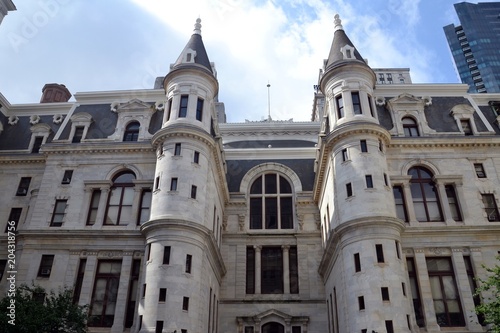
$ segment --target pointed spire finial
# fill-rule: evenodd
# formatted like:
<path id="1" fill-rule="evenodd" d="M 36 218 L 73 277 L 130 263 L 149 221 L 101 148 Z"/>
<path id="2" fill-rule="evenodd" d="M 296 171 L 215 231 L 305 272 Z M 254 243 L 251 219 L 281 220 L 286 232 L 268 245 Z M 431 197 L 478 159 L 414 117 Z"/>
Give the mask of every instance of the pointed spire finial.
<path id="1" fill-rule="evenodd" d="M 195 25 L 194 34 L 198 34 L 201 35 L 201 20 L 199 17 L 196 21 Z"/>
<path id="2" fill-rule="evenodd" d="M 334 22 L 335 28 L 334 26 L 334 31 L 340 30 L 344 30 L 343 29 L 340 18 L 339 19 L 339 14 L 335 14 L 334 18 Z"/>

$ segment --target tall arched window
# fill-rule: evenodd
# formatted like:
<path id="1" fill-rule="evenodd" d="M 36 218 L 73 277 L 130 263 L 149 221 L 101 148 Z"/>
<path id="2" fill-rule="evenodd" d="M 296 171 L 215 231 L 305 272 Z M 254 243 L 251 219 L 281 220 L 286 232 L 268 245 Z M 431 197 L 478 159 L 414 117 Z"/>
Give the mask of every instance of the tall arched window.
<path id="1" fill-rule="evenodd" d="M 403 128 L 404 132 L 404 136 L 409 137 L 418 137 L 419 135 L 418 126 L 414 119 L 410 117 L 403 117 L 402 120 Z"/>
<path id="2" fill-rule="evenodd" d="M 284 177 L 276 173 L 268 173 L 258 177 L 252 184 L 250 190 L 250 229 L 293 229 L 293 197 L 291 185 Z"/>
<path id="3" fill-rule="evenodd" d="M 138 140 L 140 125 L 138 122 L 134 121 L 134 122 L 129 123 L 126 127 L 124 134 L 123 141 L 129 141 L 127 142 L 134 141 L 138 141 Z"/>
<path id="4" fill-rule="evenodd" d="M 410 185 L 414 208 L 417 220 L 421 222 L 430 221 L 443 221 L 442 210 L 439 202 L 439 198 L 437 192 L 437 188 L 432 180 L 433 176 L 431 172 L 425 168 L 421 167 L 413 167 L 407 172 L 411 176 Z"/>
<path id="5" fill-rule="evenodd" d="M 262 326 L 262 333 L 284 333 L 284 327 L 282 324 L 275 322 L 271 322 Z"/>
<path id="6" fill-rule="evenodd" d="M 110 190 L 106 212 L 105 225 L 126 225 L 132 221 L 132 208 L 134 196 L 134 186 L 133 182 L 136 178 L 134 173 L 130 171 L 125 171 L 116 175 L 113 179 L 113 184 Z"/>

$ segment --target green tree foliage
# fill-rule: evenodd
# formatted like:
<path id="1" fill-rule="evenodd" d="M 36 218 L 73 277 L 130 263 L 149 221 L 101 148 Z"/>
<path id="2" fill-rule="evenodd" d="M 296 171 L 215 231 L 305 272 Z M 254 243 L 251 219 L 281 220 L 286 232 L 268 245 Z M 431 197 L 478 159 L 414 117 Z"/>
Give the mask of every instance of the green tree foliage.
<path id="1" fill-rule="evenodd" d="M 487 324 L 488 332 L 496 333 L 500 333 L 500 265 L 496 265 L 492 268 L 484 267 L 489 274 L 485 280 L 478 278 L 480 284 L 475 293 L 483 297 L 483 302 L 475 308 L 477 314 L 484 316 L 484 323 Z M 500 260 L 500 257 L 496 258 Z"/>
<path id="2" fill-rule="evenodd" d="M 5 314 L 0 317 L 0 332 L 11 333 L 84 333 L 88 332 L 86 323 L 87 317 L 87 307 L 78 305 L 73 303 L 73 296 L 72 289 L 67 288 L 61 289 L 57 294 L 52 290 L 49 294 L 41 286 L 32 286 L 22 285 L 16 289 L 15 297 L 12 298 L 7 296 L 0 300 L 0 306 Z M 15 299 L 15 311 L 13 311 L 12 304 Z"/>

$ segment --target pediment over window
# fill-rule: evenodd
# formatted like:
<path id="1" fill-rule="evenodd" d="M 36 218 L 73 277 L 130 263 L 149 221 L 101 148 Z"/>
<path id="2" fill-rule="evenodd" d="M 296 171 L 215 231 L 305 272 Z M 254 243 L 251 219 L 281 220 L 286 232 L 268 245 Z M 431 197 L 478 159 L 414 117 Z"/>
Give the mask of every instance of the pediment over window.
<path id="1" fill-rule="evenodd" d="M 425 114 L 425 107 L 431 105 L 432 101 L 430 97 L 426 97 L 420 98 L 408 93 L 403 93 L 387 101 L 386 105 L 391 115 L 392 121 L 394 125 L 390 132 L 392 136 L 406 136 L 403 121 L 404 118 L 410 119 L 414 119 L 419 136 L 425 136 L 435 134 L 435 130 L 429 127 Z"/>
<path id="2" fill-rule="evenodd" d="M 147 111 L 152 109 L 151 105 L 142 101 L 138 99 L 133 99 L 125 103 L 116 103 L 116 102 L 112 104 L 112 111 L 118 113 L 126 111 Z M 151 110 L 154 112 L 155 109 Z"/>
<path id="3" fill-rule="evenodd" d="M 244 332 L 243 329 L 248 326 L 253 327 L 255 333 L 259 333 L 261 327 L 268 323 L 274 322 L 282 324 L 286 328 L 285 332 L 291 332 L 291 326 L 300 326 L 302 332 L 307 332 L 307 328 L 309 320 L 309 316 L 292 316 L 285 313 L 281 311 L 274 309 L 270 309 L 252 316 L 248 316 L 236 317 L 239 328 L 239 332 Z"/>
<path id="4" fill-rule="evenodd" d="M 152 116 L 157 110 L 154 104 L 147 103 L 135 98 L 123 103 L 115 102 L 111 104 L 111 111 L 112 111 L 118 114 L 118 118 L 115 132 L 107 138 L 117 141 L 122 141 L 127 126 L 132 122 L 136 122 L 140 124 L 136 141 L 141 141 L 150 139 L 152 135 L 148 130 Z"/>

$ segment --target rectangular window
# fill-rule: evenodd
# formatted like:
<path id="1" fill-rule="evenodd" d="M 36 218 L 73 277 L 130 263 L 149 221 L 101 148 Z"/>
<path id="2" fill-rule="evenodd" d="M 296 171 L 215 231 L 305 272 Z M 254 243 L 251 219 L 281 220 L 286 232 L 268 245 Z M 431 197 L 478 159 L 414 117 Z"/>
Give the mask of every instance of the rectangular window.
<path id="1" fill-rule="evenodd" d="M 359 310 L 365 310 L 365 305 L 364 298 L 363 296 L 359 296 L 358 298 L 358 302 Z"/>
<path id="2" fill-rule="evenodd" d="M 349 184 L 346 184 L 346 189 L 347 197 L 351 197 L 353 194 L 352 190 L 352 186 L 351 183 L 347 183 Z"/>
<path id="3" fill-rule="evenodd" d="M 134 323 L 134 317 L 136 308 L 137 300 L 137 295 L 139 283 L 139 279 L 141 264 L 141 259 L 133 259 L 132 264 L 130 275 L 129 290 L 127 300 L 127 306 L 125 318 L 125 328 L 131 328 Z"/>
<path id="4" fill-rule="evenodd" d="M 180 118 L 185 117 L 187 116 L 188 100 L 189 96 L 187 95 L 181 95 L 178 117 Z"/>
<path id="5" fill-rule="evenodd" d="M 392 320 L 387 320 L 386 322 L 385 320 L 386 332 L 389 333 L 394 333 L 393 323 Z"/>
<path id="6" fill-rule="evenodd" d="M 155 191 L 159 189 L 160 183 L 159 185 L 160 181 L 160 176 L 157 176 L 155 179 L 154 185 L 154 189 Z"/>
<path id="7" fill-rule="evenodd" d="M 50 224 L 51 227 L 57 227 L 62 226 L 64 220 L 65 212 L 67 205 L 67 200 L 56 200 Z"/>
<path id="8" fill-rule="evenodd" d="M 192 259 L 192 255 L 188 254 L 186 256 L 186 265 L 185 272 L 187 273 L 191 273 Z"/>
<path id="9" fill-rule="evenodd" d="M 169 120 L 171 116 L 172 106 L 172 99 L 171 97 L 168 101 L 168 108 L 167 112 L 166 121 L 170 121 Z"/>
<path id="10" fill-rule="evenodd" d="M 13 231 L 17 230 L 19 223 L 22 211 L 22 208 L 11 208 L 10 214 L 9 215 L 8 222 L 10 222 L 14 221 L 14 226 L 13 226 L 7 222 L 5 230 L 6 234 L 8 231 L 14 232 Z"/>
<path id="11" fill-rule="evenodd" d="M 246 261 L 246 294 L 254 294 L 255 292 L 255 251 L 254 247 L 250 246 L 248 248 L 247 246 Z"/>
<path id="12" fill-rule="evenodd" d="M 191 197 L 192 199 L 196 199 L 197 191 L 197 186 L 193 185 L 191 187 Z"/>
<path id="13" fill-rule="evenodd" d="M 382 244 L 376 244 L 376 250 L 377 262 L 380 263 L 384 263 L 384 259 L 383 246 Z"/>
<path id="14" fill-rule="evenodd" d="M 282 247 L 262 247 L 261 252 L 261 294 L 283 294 L 283 264 Z"/>
<path id="15" fill-rule="evenodd" d="M 427 258 L 426 260 L 430 283 L 437 323 L 442 327 L 450 327 L 465 326 L 465 322 L 460 301 L 460 299 L 450 258 Z"/>
<path id="16" fill-rule="evenodd" d="M 181 333 L 187 333 L 188 332 L 187 329 L 181 329 Z"/>
<path id="17" fill-rule="evenodd" d="M 150 261 L 151 255 L 151 243 L 149 243 L 146 245 L 147 259 L 145 260 Z"/>
<path id="18" fill-rule="evenodd" d="M 70 184 L 72 179 L 73 171 L 74 170 L 65 170 L 61 184 Z"/>
<path id="19" fill-rule="evenodd" d="M 170 191 L 177 191 L 177 186 L 178 178 L 172 178 L 171 181 Z"/>
<path id="20" fill-rule="evenodd" d="M 28 192 L 29 186 L 31 181 L 31 177 L 22 177 L 20 180 L 16 193 L 16 196 L 26 196 Z"/>
<path id="21" fill-rule="evenodd" d="M 159 297 L 158 301 L 161 302 L 165 302 L 166 300 L 167 289 L 165 288 L 160 288 L 159 293 Z"/>
<path id="22" fill-rule="evenodd" d="M 365 140 L 360 140 L 360 144 L 361 152 L 368 152 L 367 143 L 367 141 Z"/>
<path id="23" fill-rule="evenodd" d="M 407 297 L 406 296 L 406 286 L 404 282 L 402 282 L 402 290 L 403 296 Z"/>
<path id="24" fill-rule="evenodd" d="M 407 268 L 409 277 L 410 287 L 411 294 L 413 302 L 413 308 L 414 308 L 417 325 L 420 327 L 425 327 L 425 323 L 422 305 L 420 294 L 415 266 L 414 262 L 414 258 L 407 258 Z"/>
<path id="25" fill-rule="evenodd" d="M 460 122 L 462 129 L 465 135 L 473 135 L 471 124 L 469 119 L 461 119 Z"/>
<path id="26" fill-rule="evenodd" d="M 406 207 L 403 190 L 402 186 L 396 185 L 394 186 L 393 187 L 393 193 L 395 201 L 396 214 L 398 218 L 406 222 L 408 222 L 407 212 Z"/>
<path id="27" fill-rule="evenodd" d="M 475 276 L 470 257 L 468 256 L 464 256 L 464 261 L 468 278 L 470 287 L 472 294 L 475 307 L 481 305 L 481 300 L 480 296 L 476 294 L 477 285 Z M 483 314 L 478 314 L 478 319 L 480 324 L 484 326 L 485 324 L 485 318 Z"/>
<path id="28" fill-rule="evenodd" d="M 301 327 L 299 326 L 292 326 L 292 333 L 301 333 Z"/>
<path id="29" fill-rule="evenodd" d="M 452 185 L 445 185 L 445 189 L 449 205 L 453 220 L 458 221 L 462 221 L 462 218 L 458 201 L 455 189 L 456 188 Z"/>
<path id="30" fill-rule="evenodd" d="M 396 240 L 395 243 L 395 247 L 398 260 L 399 259 L 401 259 L 401 257 L 400 246 L 399 241 Z"/>
<path id="31" fill-rule="evenodd" d="M 365 175 L 366 185 L 367 188 L 373 188 L 373 180 L 371 175 Z"/>
<path id="32" fill-rule="evenodd" d="M 53 263 L 54 259 L 54 255 L 42 255 L 42 256 L 37 276 L 40 277 L 48 277 L 50 276 Z"/>
<path id="33" fill-rule="evenodd" d="M 75 131 L 72 139 L 72 143 L 80 143 L 83 137 L 84 131 L 84 127 L 82 126 L 77 126 L 76 128 L 75 126 Z"/>
<path id="34" fill-rule="evenodd" d="M 189 309 L 189 297 L 183 297 L 183 303 L 182 308 L 184 311 L 188 311 Z"/>
<path id="35" fill-rule="evenodd" d="M 252 326 L 245 326 L 245 330 L 244 333 L 254 333 L 254 327 Z"/>
<path id="36" fill-rule="evenodd" d="M 390 301 L 389 292 L 389 291 L 388 287 L 381 287 L 381 292 L 382 300 L 385 301 Z"/>
<path id="37" fill-rule="evenodd" d="M 293 246 L 289 248 L 289 263 L 290 293 L 293 294 L 298 294 L 299 292 L 299 288 L 298 267 L 298 260 L 297 247 Z"/>
<path id="38" fill-rule="evenodd" d="M 342 150 L 342 158 L 343 162 L 347 161 L 348 159 L 348 152 L 347 148 L 346 148 Z"/>
<path id="39" fill-rule="evenodd" d="M 41 146 L 43 142 L 43 137 L 35 137 L 35 138 L 31 153 L 39 153 Z"/>
<path id="40" fill-rule="evenodd" d="M 372 117 L 375 117 L 373 107 L 373 103 L 372 98 L 369 94 L 368 96 L 368 100 L 370 113 Z"/>
<path id="41" fill-rule="evenodd" d="M 384 185 L 386 186 L 390 185 L 388 183 L 388 177 L 386 173 L 383 174 L 384 180 Z"/>
<path id="42" fill-rule="evenodd" d="M 86 259 L 80 259 L 79 268 L 78 268 L 76 280 L 74 288 L 73 299 L 73 303 L 76 304 L 78 303 L 80 297 L 83 281 L 85 271 L 86 263 Z"/>
<path id="43" fill-rule="evenodd" d="M 147 284 L 144 283 L 143 285 L 142 294 L 142 298 L 145 298 L 146 294 Z"/>
<path id="44" fill-rule="evenodd" d="M 200 153 L 197 151 L 195 151 L 194 154 L 193 162 L 197 164 L 199 164 L 199 159 Z"/>
<path id="45" fill-rule="evenodd" d="M 101 190 L 95 188 L 92 192 L 88 215 L 86 224 L 89 225 L 94 225 L 96 221 L 97 213 L 100 199 L 101 195 Z"/>
<path id="46" fill-rule="evenodd" d="M 362 114 L 362 110 L 360 97 L 359 92 L 353 92 L 351 93 L 353 105 L 353 111 L 355 115 L 357 115 Z"/>
<path id="47" fill-rule="evenodd" d="M 156 321 L 155 333 L 162 333 L 163 331 L 164 322 L 162 321 Z"/>
<path id="48" fill-rule="evenodd" d="M 493 194 L 482 194 L 482 199 L 484 207 L 487 217 L 488 221 L 492 222 L 496 221 L 500 221 L 499 214 L 496 202 L 496 200 Z"/>
<path id="49" fill-rule="evenodd" d="M 484 168 L 482 163 L 475 163 L 474 166 L 475 171 L 478 178 L 486 178 L 486 176 Z"/>
<path id="50" fill-rule="evenodd" d="M 197 103 L 196 116 L 196 120 L 201 121 L 202 121 L 203 109 L 204 104 L 204 100 L 200 98 L 198 98 Z"/>
<path id="51" fill-rule="evenodd" d="M 152 193 L 150 189 L 143 189 L 141 195 L 139 210 L 138 214 L 137 225 L 140 225 L 149 220 L 150 216 L 151 206 L 152 197 Z"/>
<path id="52" fill-rule="evenodd" d="M 360 272 L 361 270 L 360 254 L 359 253 L 355 253 L 354 256 L 355 272 Z"/>
<path id="53" fill-rule="evenodd" d="M 165 265 L 169 265 L 170 263 L 170 259 L 171 247 L 169 246 L 164 246 L 163 259 L 162 263 Z"/>
<path id="54" fill-rule="evenodd" d="M 177 143 L 175 144 L 174 155 L 176 156 L 180 156 L 181 154 L 181 143 Z"/>
<path id="55" fill-rule="evenodd" d="M 379 144 L 378 148 L 379 146 L 379 151 L 382 152 L 384 151 L 384 146 L 382 140 L 379 140 Z"/>
<path id="56" fill-rule="evenodd" d="M 345 114 L 344 113 L 344 107 L 343 98 L 341 94 L 334 99 L 336 100 L 337 112 L 338 119 L 339 119 L 343 118 Z"/>

